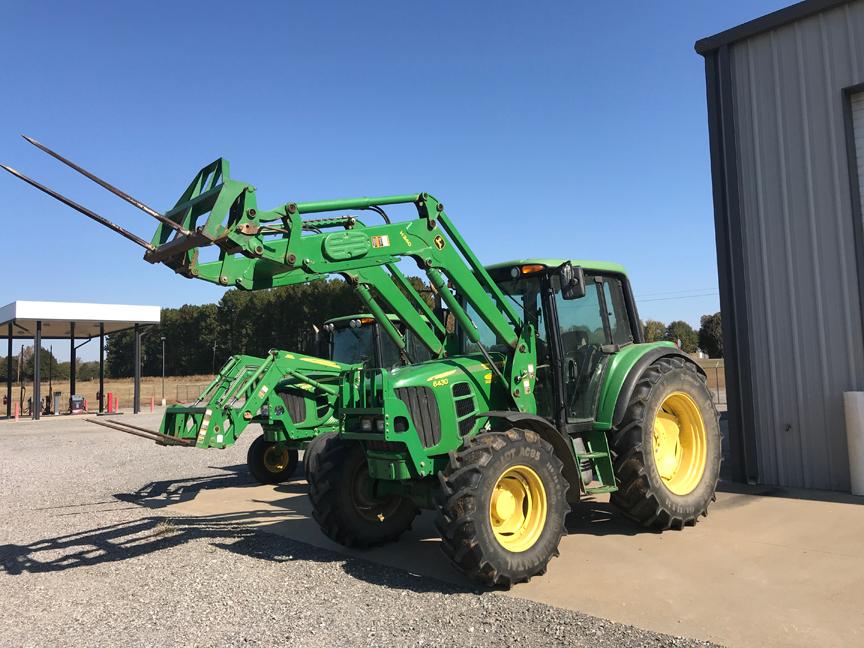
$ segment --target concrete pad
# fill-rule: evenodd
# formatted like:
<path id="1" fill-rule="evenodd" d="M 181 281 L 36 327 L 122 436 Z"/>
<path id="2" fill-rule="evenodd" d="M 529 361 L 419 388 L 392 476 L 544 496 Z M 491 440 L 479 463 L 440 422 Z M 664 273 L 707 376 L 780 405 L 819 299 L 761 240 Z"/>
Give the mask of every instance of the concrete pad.
<path id="1" fill-rule="evenodd" d="M 584 501 L 568 519 L 569 536 L 562 541 L 560 558 L 553 560 L 546 575 L 514 588 L 506 594 L 572 609 L 651 630 L 713 641 L 732 646 L 864 646 L 864 507 L 859 499 L 825 501 L 736 493 L 720 493 L 708 519 L 685 531 L 659 534 L 640 530 L 618 516 L 605 500 Z M 318 546 L 460 584 L 468 584 L 440 553 L 431 514 L 425 513 L 399 543 L 361 552 L 349 550 L 325 539 L 312 519 L 304 481 L 277 486 L 256 486 L 198 491 L 195 496 L 163 508 L 166 513 L 223 518 Z"/>

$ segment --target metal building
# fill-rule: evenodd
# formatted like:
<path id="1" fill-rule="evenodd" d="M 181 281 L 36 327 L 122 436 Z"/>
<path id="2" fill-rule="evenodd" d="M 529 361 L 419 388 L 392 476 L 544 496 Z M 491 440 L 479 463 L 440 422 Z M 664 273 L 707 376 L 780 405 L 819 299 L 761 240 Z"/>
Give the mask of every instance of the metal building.
<path id="1" fill-rule="evenodd" d="M 705 59 L 716 237 L 724 329 L 731 455 L 735 477 L 753 482 L 819 489 L 848 490 L 850 486 L 842 392 L 864 389 L 864 238 L 861 203 L 864 186 L 864 0 L 808 0 L 697 42 L 696 49 Z"/>

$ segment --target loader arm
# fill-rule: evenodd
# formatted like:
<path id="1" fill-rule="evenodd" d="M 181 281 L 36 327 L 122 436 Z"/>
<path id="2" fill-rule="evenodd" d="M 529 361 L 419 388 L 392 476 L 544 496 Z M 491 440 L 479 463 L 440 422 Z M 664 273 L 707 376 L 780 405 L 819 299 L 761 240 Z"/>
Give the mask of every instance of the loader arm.
<path id="1" fill-rule="evenodd" d="M 338 390 L 336 380 L 340 374 L 352 366 L 301 354 L 274 349 L 264 358 L 248 356 L 233 356 L 192 405 L 172 405 L 167 407 L 159 432 L 163 435 L 195 444 L 203 448 L 214 447 L 223 448 L 233 444 L 250 423 L 257 422 L 269 429 L 274 441 L 303 441 L 314 436 L 316 427 L 324 422 L 311 414 L 298 421 L 297 407 L 293 412 L 277 391 L 277 387 L 287 379 L 294 379 L 284 390 L 310 393 L 330 399 L 331 408 Z M 266 415 L 258 413 L 266 406 Z"/>
<path id="2" fill-rule="evenodd" d="M 455 318 L 466 337 L 476 344 L 516 408 L 522 412 L 536 413 L 534 394 L 536 355 L 533 325 L 524 324 L 513 303 L 505 297 L 447 216 L 442 203 L 426 193 L 312 202 L 287 202 L 271 210 L 258 209 L 255 186 L 231 179 L 228 162 L 221 158 L 200 170 L 172 209 L 161 214 L 28 137 L 32 143 L 158 220 L 158 225 L 150 243 L 7 166 L 2 168 L 145 248 L 144 259 L 151 263 L 160 263 L 185 276 L 244 290 L 254 290 L 308 283 L 339 274 L 351 285 L 381 326 L 405 356 L 406 341 L 389 320 L 385 311 L 392 311 L 438 359 L 448 352 L 448 331 L 394 264 L 409 257 L 414 260 Z M 497 336 L 496 357 L 481 345 L 479 332 L 468 308 Z M 382 208 L 395 205 L 412 206 L 417 216 L 392 223 Z M 367 225 L 351 212 L 371 210 L 385 216 L 384 224 Z M 202 261 L 200 251 L 213 246 L 218 249 L 218 260 Z"/>
<path id="3" fill-rule="evenodd" d="M 524 325 L 513 304 L 502 293 L 447 216 L 443 204 L 427 193 L 315 202 L 287 203 L 269 212 L 258 208 L 253 186 L 228 179 L 228 163 L 221 159 L 202 170 L 167 217 L 196 234 L 187 236 L 161 223 L 144 258 L 152 263 L 163 263 L 187 276 L 247 291 L 307 283 L 340 274 L 352 286 L 387 334 L 404 351 L 406 342 L 386 316 L 386 306 L 432 351 L 434 357 L 441 357 L 445 350 L 440 338 L 444 329 L 439 319 L 417 307 L 424 302 L 415 289 L 394 271 L 398 261 L 411 257 L 423 272 L 471 341 L 480 344 L 479 333 L 466 308 L 467 304 L 506 347 L 504 362 L 496 362 L 482 346 L 481 350 L 519 411 L 536 412 L 533 394 L 535 356 L 533 328 Z M 411 205 L 416 211 L 416 218 L 367 226 L 355 216 L 343 213 L 393 205 Z M 216 244 L 221 250 L 217 261 L 199 262 L 197 249 Z M 329 214 L 309 220 L 303 216 Z"/>

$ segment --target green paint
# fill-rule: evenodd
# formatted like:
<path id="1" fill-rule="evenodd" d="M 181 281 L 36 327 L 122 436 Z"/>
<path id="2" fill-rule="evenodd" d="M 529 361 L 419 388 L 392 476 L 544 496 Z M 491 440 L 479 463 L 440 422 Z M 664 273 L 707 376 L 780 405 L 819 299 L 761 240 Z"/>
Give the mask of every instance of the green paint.
<path id="1" fill-rule="evenodd" d="M 622 385 L 633 367 L 646 352 L 659 347 L 667 347 L 675 350 L 675 345 L 670 342 L 656 342 L 652 343 L 636 344 L 623 347 L 609 358 L 599 396 L 595 427 L 604 430 L 611 429 L 614 411 Z"/>
<path id="2" fill-rule="evenodd" d="M 333 428 L 346 438 L 366 443 L 371 476 L 418 500 L 428 500 L 428 483 L 466 436 L 476 434 L 490 422 L 475 413 L 491 410 L 537 411 L 535 396 L 536 341 L 533 326 L 523 324 L 517 302 L 505 296 L 488 271 L 535 263 L 554 271 L 565 259 L 524 259 L 484 267 L 448 217 L 442 203 L 426 193 L 308 202 L 286 202 L 272 210 L 258 209 L 255 187 L 230 179 L 228 162 L 221 158 L 200 171 L 167 216 L 193 233 L 185 237 L 160 224 L 152 240 L 155 249 L 144 254 L 147 261 L 164 264 L 185 276 L 248 291 L 308 283 L 339 275 L 355 287 L 370 315 L 401 350 L 407 346 L 398 323 L 428 348 L 434 360 L 388 370 L 345 365 L 322 366 L 303 356 L 274 350 L 266 359 L 234 357 L 193 407 L 170 407 L 162 426 L 163 432 L 197 439 L 198 447 L 228 446 L 249 422 L 260 422 L 269 439 L 294 443 Z M 606 435 L 625 379 L 641 356 L 661 344 L 630 344 L 608 354 L 593 429 L 582 435 L 588 449 L 578 455 L 591 461 L 605 491 L 615 489 Z M 480 355 L 458 355 L 459 343 L 394 264 L 407 258 L 415 261 L 470 341 L 479 340 L 472 311 L 500 342 Z M 330 406 L 323 415 L 292 423 L 276 387 L 307 399 L 307 412 L 316 412 L 315 397 L 325 395 Z M 389 205 L 411 205 L 417 217 L 397 222 L 368 225 L 360 218 L 367 209 Z M 620 264 L 574 259 L 570 261 L 592 273 L 613 274 L 626 281 L 625 270 Z M 219 247 L 219 260 L 199 262 L 198 247 Z M 427 404 L 426 419 L 408 408 L 419 398 Z M 329 320 L 338 324 L 362 315 Z"/>

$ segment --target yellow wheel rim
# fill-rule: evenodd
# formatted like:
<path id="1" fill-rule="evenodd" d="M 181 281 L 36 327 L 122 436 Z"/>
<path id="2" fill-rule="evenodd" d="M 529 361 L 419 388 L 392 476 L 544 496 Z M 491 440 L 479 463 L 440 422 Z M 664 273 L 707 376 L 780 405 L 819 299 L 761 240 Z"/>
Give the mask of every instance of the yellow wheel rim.
<path id="1" fill-rule="evenodd" d="M 537 542 L 545 526 L 547 511 L 547 497 L 543 483 L 535 471 L 526 466 L 520 465 L 507 469 L 497 480 L 490 499 L 489 514 L 493 532 L 498 542 L 507 550 L 515 553 L 527 551 Z"/>
<path id="2" fill-rule="evenodd" d="M 655 416 L 652 435 L 654 459 L 660 477 L 668 490 L 677 495 L 688 495 L 699 485 L 705 471 L 707 456 L 707 435 L 704 421 L 698 406 L 690 396 L 682 392 L 674 392 L 666 397 L 661 404 Z"/>
<path id="3" fill-rule="evenodd" d="M 272 473 L 278 473 L 285 469 L 289 461 L 289 452 L 288 448 L 279 446 L 274 444 L 268 447 L 265 451 L 263 457 L 263 462 L 266 469 Z"/>

